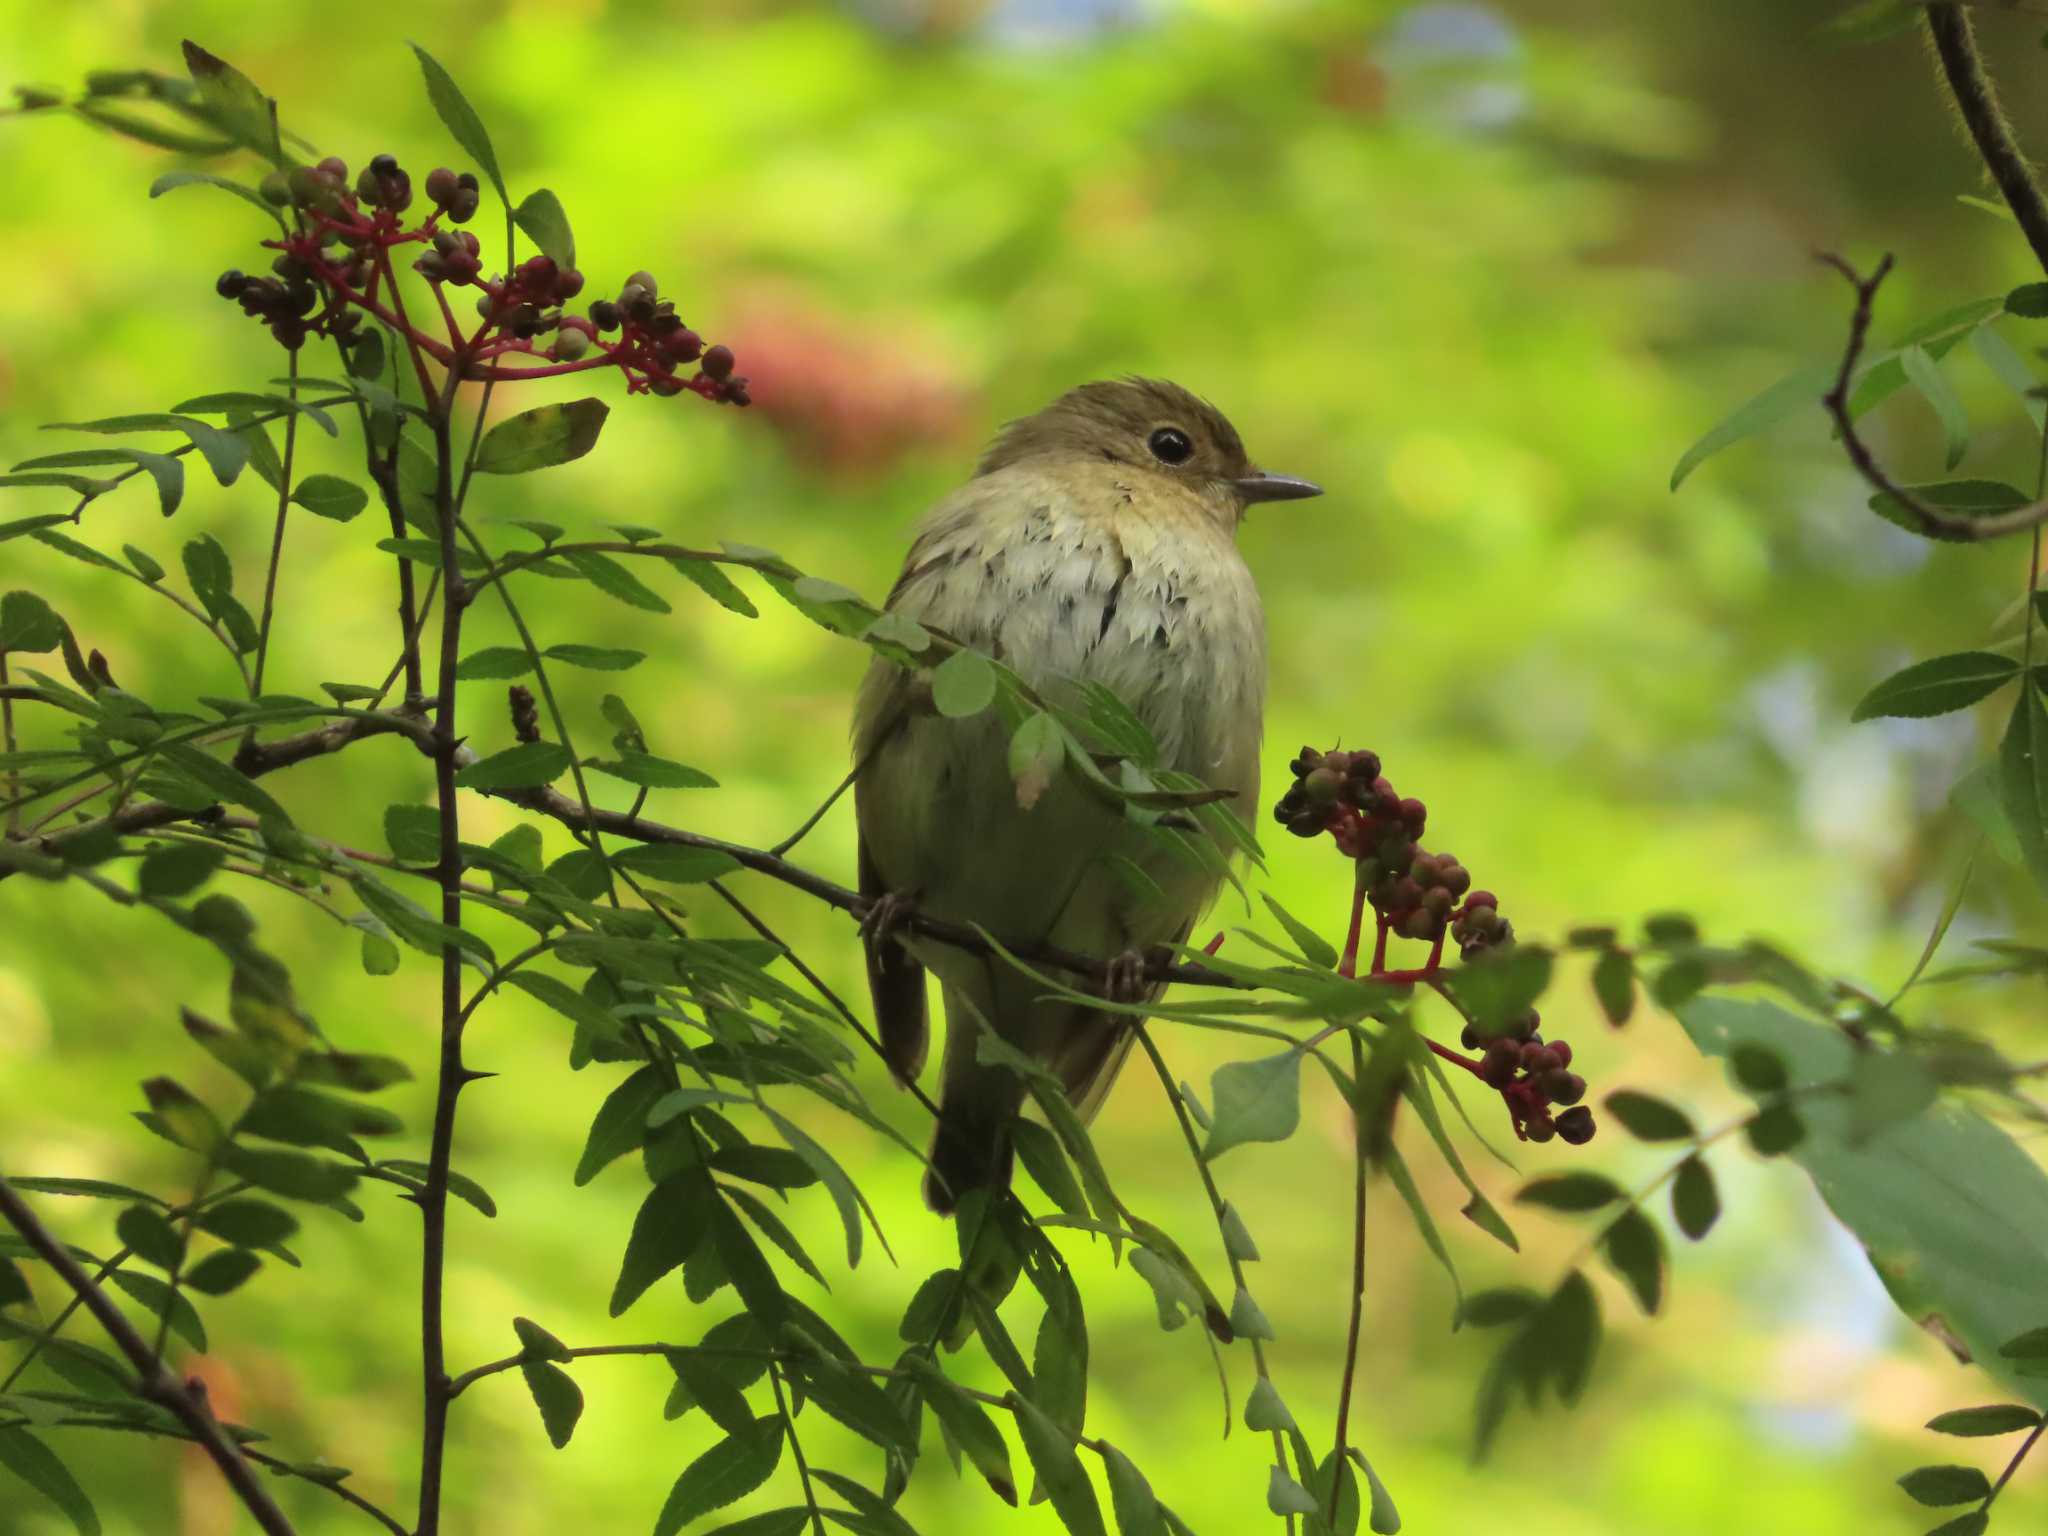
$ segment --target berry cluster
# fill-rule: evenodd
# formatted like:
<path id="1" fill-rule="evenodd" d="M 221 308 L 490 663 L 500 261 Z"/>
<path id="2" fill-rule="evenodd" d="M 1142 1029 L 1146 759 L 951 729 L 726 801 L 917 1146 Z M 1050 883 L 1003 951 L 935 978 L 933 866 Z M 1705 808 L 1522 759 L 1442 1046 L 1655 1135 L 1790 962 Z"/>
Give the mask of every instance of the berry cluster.
<path id="1" fill-rule="evenodd" d="M 1353 928 L 1339 972 L 1355 975 L 1363 909 L 1370 904 L 1379 930 L 1369 977 L 1384 982 L 1435 982 L 1447 938 L 1466 960 L 1513 944 L 1513 929 L 1492 892 L 1474 888 L 1471 874 L 1452 854 L 1426 852 L 1418 842 L 1428 822 L 1423 801 L 1400 795 L 1383 774 L 1381 759 L 1373 751 L 1321 751 L 1305 746 L 1290 765 L 1293 781 L 1274 806 L 1274 819 L 1300 838 L 1330 834 L 1339 851 L 1356 863 Z M 1596 1128 L 1591 1110 L 1579 1102 L 1587 1092 L 1584 1079 L 1569 1070 L 1573 1052 L 1567 1042 L 1542 1040 L 1539 1015 L 1532 1007 L 1510 1021 L 1497 1037 L 1483 1036 L 1475 1023 L 1466 1025 L 1461 1044 L 1484 1053 L 1475 1060 L 1428 1042 L 1436 1054 L 1463 1067 L 1502 1096 L 1518 1139 L 1541 1142 L 1559 1138 L 1575 1146 L 1591 1140 Z M 1415 971 L 1385 970 L 1386 943 L 1392 935 L 1432 944 L 1428 964 Z"/>
<path id="2" fill-rule="evenodd" d="M 224 273 L 216 289 L 268 325 L 281 345 L 297 349 L 310 334 L 348 338 L 367 312 L 395 331 L 414 351 L 469 379 L 517 380 L 615 366 L 624 374 L 629 392 L 671 396 L 690 391 L 712 401 L 743 406 L 751 402 L 746 378 L 735 375 L 731 349 L 705 343 L 658 294 L 655 278 L 644 271 L 633 274 L 615 298 L 597 299 L 582 316 L 563 308 L 584 289 L 584 274 L 540 253 L 500 277 L 485 276 L 482 243 L 464 225 L 477 211 L 481 192 L 475 175 L 438 167 L 423 179 L 429 212 L 414 226 L 404 217 L 415 201 L 412 178 L 390 154 L 374 157 L 351 182 L 345 162 L 333 157 L 269 175 L 259 189 L 266 200 L 297 212 L 297 229 L 265 244 L 278 252 L 271 277 Z M 399 292 L 393 250 L 414 243 L 427 247 L 411 265 L 431 286 L 447 328 L 445 341 L 411 325 Z M 480 325 L 465 335 L 447 301 L 448 287 L 474 287 Z M 516 354 L 537 358 L 543 366 L 508 369 L 503 360 Z"/>
<path id="3" fill-rule="evenodd" d="M 1512 942 L 1512 925 L 1498 913 L 1498 899 L 1490 891 L 1472 891 L 1470 873 L 1452 854 L 1424 852 L 1417 841 L 1426 826 L 1427 808 L 1420 799 L 1400 796 L 1382 772 L 1381 758 L 1369 750 L 1320 752 L 1305 746 L 1290 765 L 1295 780 L 1274 807 L 1275 819 L 1301 838 L 1330 832 L 1339 850 L 1359 863 L 1358 880 L 1387 931 L 1402 937 L 1440 943 L 1449 931 L 1465 957 Z"/>
<path id="4" fill-rule="evenodd" d="M 1538 1031 L 1540 1017 L 1533 1008 L 1513 1023 L 1513 1033 L 1491 1040 L 1479 1061 L 1474 1075 L 1504 1096 L 1519 1139 L 1543 1143 L 1557 1137 L 1576 1146 L 1591 1140 L 1597 1128 L 1590 1108 L 1581 1103 L 1587 1087 L 1584 1078 L 1569 1070 L 1572 1057 L 1571 1045 L 1561 1039 L 1545 1042 Z M 1462 1042 L 1469 1048 L 1478 1044 L 1477 1030 L 1467 1025 Z M 1554 1117 L 1551 1106 L 1562 1108 Z"/>

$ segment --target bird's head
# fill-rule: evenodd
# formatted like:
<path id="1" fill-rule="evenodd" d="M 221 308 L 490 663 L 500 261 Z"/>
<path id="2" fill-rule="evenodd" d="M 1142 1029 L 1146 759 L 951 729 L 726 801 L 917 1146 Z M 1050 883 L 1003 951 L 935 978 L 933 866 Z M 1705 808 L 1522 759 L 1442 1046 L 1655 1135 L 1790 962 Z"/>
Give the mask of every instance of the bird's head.
<path id="1" fill-rule="evenodd" d="M 1251 503 L 1316 497 L 1322 489 L 1309 481 L 1260 471 L 1251 461 L 1235 428 L 1214 406 L 1177 385 L 1161 380 L 1129 378 L 1088 383 L 1068 392 L 1037 413 L 1006 425 L 984 456 L 976 473 L 985 474 L 1032 459 L 1106 461 L 1127 467 L 1135 473 L 1161 476 L 1195 493 L 1225 525 L 1233 528 Z"/>

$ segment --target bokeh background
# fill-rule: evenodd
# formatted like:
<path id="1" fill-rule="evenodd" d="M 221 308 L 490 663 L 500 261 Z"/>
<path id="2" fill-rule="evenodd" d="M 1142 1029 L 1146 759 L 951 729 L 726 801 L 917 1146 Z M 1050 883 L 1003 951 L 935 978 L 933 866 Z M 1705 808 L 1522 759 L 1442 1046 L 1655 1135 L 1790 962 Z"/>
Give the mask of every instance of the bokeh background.
<path id="1" fill-rule="evenodd" d="M 2033 276 L 2011 226 L 1957 201 L 1984 188 L 1914 41 L 1848 49 L 1817 30 L 1833 5 L 996 0 L 656 4 L 619 0 L 350 0 L 347 5 L 0 1 L 0 80 L 68 85 L 96 66 L 174 67 L 183 35 L 223 53 L 281 98 L 288 123 L 352 164 L 390 149 L 418 173 L 456 154 L 424 101 L 406 38 L 442 57 L 486 115 L 514 188 L 560 192 L 595 293 L 646 265 L 696 327 L 737 347 L 760 404 L 747 414 L 620 398 L 599 451 L 576 465 L 489 487 L 495 511 L 746 540 L 879 597 L 918 510 L 962 477 L 990 428 L 1090 376 L 1158 372 L 1219 401 L 1266 465 L 1323 481 L 1326 499 L 1256 513 L 1242 535 L 1271 616 L 1270 778 L 1299 741 L 1372 746 L 1527 935 L 1681 908 L 1725 938 L 1758 933 L 1875 988 L 1902 978 L 1973 835 L 1946 802 L 1996 730 L 1983 719 L 1849 727 L 1847 706 L 1899 663 L 1975 644 L 2025 581 L 2016 547 L 1932 549 L 1868 514 L 1816 411 L 1666 489 L 1678 453 L 1725 411 L 1790 368 L 1836 355 L 1846 294 L 1810 251 L 1900 252 L 1878 332 Z M 1490 1465 L 1469 1465 L 1469 1404 L 1488 1341 L 1452 1334 L 1446 1281 L 1387 1192 L 1377 1194 L 1356 1430 L 1415 1532 L 1909 1532 L 1931 1523 L 1890 1482 L 1929 1459 L 1999 1465 L 2000 1442 L 1936 1441 L 1924 1419 L 1997 1393 L 1899 1318 L 1799 1174 L 1731 1146 L 1715 1158 L 1731 1208 L 1706 1245 L 1681 1253 L 1666 1316 L 1647 1324 L 1608 1286 L 1614 1340 L 1576 1413 L 1515 1418 Z M 38 423 L 154 408 L 279 371 L 260 332 L 210 293 L 219 269 L 258 264 L 256 215 L 204 191 L 146 198 L 163 157 L 57 117 L 0 120 L 0 448 L 9 463 L 54 446 Z M 93 894 L 0 884 L 0 1165 L 174 1187 L 181 1170 L 129 1117 L 145 1074 L 212 1080 L 175 1024 L 179 1001 L 219 1012 L 227 979 L 210 954 Z M 642 1184 L 619 1168 L 578 1192 L 569 1171 L 609 1075 L 568 1072 L 563 1021 L 513 997 L 472 1029 L 471 1060 L 501 1075 L 466 1096 L 456 1161 L 497 1196 L 496 1221 L 455 1208 L 449 1314 L 457 1367 L 510 1352 L 515 1313 L 580 1344 L 695 1335 L 705 1323 L 671 1279 L 616 1323 L 603 1307 Z M 679 589 L 667 618 L 553 587 L 541 638 L 633 645 L 653 659 L 570 700 L 587 735 L 602 691 L 621 684 L 664 752 L 714 772 L 722 789 L 657 795 L 656 814 L 753 842 L 778 838 L 837 780 L 860 653 L 771 603 L 748 624 Z M 416 1424 L 414 1213 L 373 1196 L 369 1222 L 309 1221 L 301 1273 L 269 1272 L 211 1312 L 218 1400 L 397 1509 L 410 1500 Z M 645 1531 L 705 1425 L 661 1420 L 667 1369 L 629 1358 L 579 1368 L 589 1407 L 572 1446 L 553 1453 L 515 1375 L 493 1377 L 457 1406 L 450 1523 L 458 1532 Z M 1198 1530 L 1234 1533 L 1264 1520 L 1266 1441 L 1224 1427 L 1208 1353 L 1193 1330 L 1161 1334 L 1145 1286 L 1077 1243 L 1094 1336 L 1091 1426 L 1124 1446 Z M 1302 1132 L 1217 1165 L 1266 1254 L 1256 1271 L 1283 1389 L 1316 1440 L 1329 1435 L 1347 1280 L 1348 1129 L 1334 1099 L 1311 1081 Z M 369 519 L 296 525 L 283 581 L 276 686 L 380 678 L 390 659 L 387 566 Z M 292 959 L 306 1001 L 340 1041 L 428 1061 L 435 968 L 415 954 L 388 980 L 363 976 L 352 936 L 309 908 L 254 891 L 269 942 Z M 6 585 L 36 584 L 152 698 L 232 691 L 223 658 L 123 584 L 20 540 L 0 551 Z M 894 1246 L 813 1299 L 871 1357 L 886 1357 L 909 1289 L 952 1251 L 903 1157 L 856 1125 L 814 1120 L 873 1195 Z M 70 1437 L 111 1531 L 209 1534 L 237 1528 L 213 1475 L 175 1450 Z M 1608 1032 L 1575 971 L 1546 1012 L 1596 1084 L 1650 1087 L 1715 1120 L 1736 1102 L 1661 1014 Z M 1195 1177 L 1155 1085 L 1133 1070 L 1099 1123 L 1124 1194 L 1220 1269 Z M 198 479 L 172 527 L 143 490 L 94 507 L 89 538 L 171 557 L 185 537 L 212 531 L 256 581 L 271 517 L 253 477 L 226 493 Z M 428 791 L 420 759 L 374 743 L 294 776 L 291 796 L 331 836 L 376 847 L 382 807 Z M 1458 1188 L 1423 1147 L 1412 1158 L 1471 1285 L 1551 1282 L 1580 1234 L 1531 1213 L 1518 1260 L 1457 1219 Z M 1049 1531 L 1049 1511 L 1004 1511 L 929 1450 L 903 1508 L 926 1531 Z M 1950 369 L 1980 428 L 1966 471 L 2021 479 L 2031 450 L 2013 401 L 1965 348 Z M 1986 43 L 2034 147 L 2048 146 L 2038 19 L 1984 14 Z M 1347 879 L 1327 850 L 1271 838 L 1269 889 L 1335 933 Z M 762 911 L 849 995 L 860 987 L 851 925 L 766 888 Z M 1948 989 L 1933 1006 L 2022 1053 L 2047 1039 L 2033 995 Z M 2038 927 L 2039 908 L 1992 859 L 1952 939 Z M 1909 478 L 1940 474 L 1932 414 L 1901 396 L 1872 429 Z M 1523 1170 L 1592 1164 L 1633 1182 L 1659 1164 L 1612 1132 L 1585 1150 L 1531 1149 Z M 1174 1068 L 1199 1086 L 1230 1053 L 1227 1038 L 1168 1031 Z M 2033 1465 L 2005 1497 L 1998 1524 L 2018 1530 L 2048 1514 L 2048 1469 Z M 295 1484 L 281 1493 L 311 1533 L 365 1528 L 340 1503 Z M 838 812 L 800 853 L 850 880 L 851 817 Z M 105 1243 L 112 1207 L 45 1203 L 78 1242 Z M 59 1523 L 0 1484 L 0 1532 L 39 1536 Z M 820 1255 L 834 1250 L 830 1205 L 813 1190 L 790 1213 Z M 818 1422 L 812 1456 L 865 1471 L 867 1455 Z M 424 1148 L 425 1088 L 394 1094 Z M 492 685 L 474 685 L 470 719 L 496 722 Z M 487 833 L 510 823 L 495 802 L 466 812 Z M 913 1136 L 916 1108 L 869 1085 Z M 308 467 L 353 468 L 318 438 Z M 1478 1155 L 1498 1197 L 1518 1176 Z"/>

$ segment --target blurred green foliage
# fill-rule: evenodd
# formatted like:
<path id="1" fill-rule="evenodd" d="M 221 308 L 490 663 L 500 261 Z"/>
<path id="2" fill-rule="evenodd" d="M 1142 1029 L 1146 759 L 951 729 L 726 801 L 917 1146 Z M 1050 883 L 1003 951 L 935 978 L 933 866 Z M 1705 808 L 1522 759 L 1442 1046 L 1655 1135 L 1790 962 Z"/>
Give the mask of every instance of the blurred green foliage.
<path id="1" fill-rule="evenodd" d="M 0 0 L 0 78 L 65 85 L 98 66 L 174 67 L 181 35 L 214 46 L 281 98 L 289 125 L 354 164 L 386 148 L 417 168 L 452 158 L 403 39 L 447 59 L 485 112 L 514 185 L 559 191 L 596 290 L 645 265 L 701 332 L 734 344 L 762 402 L 750 415 L 621 400 L 596 455 L 493 490 L 498 512 L 657 524 L 682 541 L 741 538 L 879 597 L 917 511 L 960 478 L 989 428 L 1087 377 L 1158 372 L 1215 398 L 1266 466 L 1321 480 L 1327 499 L 1258 513 L 1243 536 L 1271 616 L 1270 766 L 1301 741 L 1372 747 L 1527 936 L 1678 907 L 1719 937 L 1756 933 L 1880 989 L 1903 977 L 1974 834 L 1944 804 L 1995 728 L 1971 718 L 1848 726 L 1852 701 L 1905 660 L 1974 645 L 2026 576 L 2017 546 L 1934 550 L 1870 516 L 1818 413 L 1664 488 L 1677 454 L 1730 406 L 1794 366 L 1837 356 L 1848 297 L 1808 248 L 1901 252 L 1877 331 L 2032 277 L 2006 227 L 1955 200 L 1978 181 L 1910 42 L 1845 51 L 1815 34 L 1816 7 L 1334 4 L 575 3 L 39 6 Z M 1610 1304 L 1620 1337 L 1574 1417 L 1514 1422 L 1489 1466 L 1467 1467 L 1468 1401 L 1485 1346 L 1451 1334 L 1442 1272 L 1402 1220 L 1376 1222 L 1356 1431 L 1415 1530 L 1825 1534 L 1915 1528 L 1891 1477 L 1933 1453 L 1918 1424 L 1987 1390 L 1893 1314 L 1861 1259 L 1794 1173 L 1729 1150 L 1715 1161 L 1732 1211 L 1679 1265 L 1661 1327 Z M 195 190 L 147 201 L 163 158 L 57 119 L 0 122 L 0 445 L 9 463 L 49 449 L 36 424 L 149 408 L 279 371 L 260 332 L 209 292 L 220 268 L 257 264 L 258 215 Z M 219 1008 L 225 975 L 152 917 L 0 884 L 0 1154 L 8 1168 L 138 1180 L 162 1173 L 164 1151 L 125 1118 L 144 1075 L 197 1072 L 173 1005 Z M 572 1190 L 574 1154 L 605 1084 L 568 1074 L 560 1019 L 508 997 L 472 1032 L 471 1061 L 500 1075 L 466 1099 L 456 1164 L 492 1189 L 504 1215 L 455 1214 L 450 1353 L 457 1366 L 509 1353 L 515 1312 L 581 1345 L 647 1336 L 660 1314 L 609 1325 L 601 1311 L 640 1190 L 624 1176 Z M 655 621 L 574 592 L 541 635 L 652 651 L 628 690 L 661 749 L 713 771 L 723 788 L 660 796 L 666 818 L 756 843 L 781 837 L 838 778 L 860 652 L 779 611 L 749 625 L 702 602 Z M 417 1401 L 413 1213 L 393 1202 L 361 1226 L 309 1223 L 303 1273 L 269 1275 L 217 1310 L 214 1399 L 400 1508 L 410 1496 Z M 583 1366 L 584 1425 L 560 1454 L 509 1374 L 480 1385 L 457 1408 L 451 1520 L 459 1531 L 642 1530 L 704 1431 L 659 1419 L 667 1371 L 630 1358 Z M 1230 1437 L 1195 1330 L 1160 1335 L 1147 1289 L 1096 1248 L 1076 1259 L 1095 1319 L 1096 1421 L 1205 1532 L 1263 1521 L 1264 1444 Z M 1327 1429 L 1347 1270 L 1348 1126 L 1334 1097 L 1311 1095 L 1304 1134 L 1219 1169 L 1252 1222 L 1289 1400 Z M 300 520 L 281 587 L 280 685 L 382 678 L 388 565 L 356 531 Z M 263 917 L 313 1010 L 358 1046 L 422 1060 L 432 1029 L 433 967 L 363 977 L 352 935 L 283 902 Z M 835 1121 L 838 1151 L 875 1197 L 899 1258 L 835 1280 L 828 1311 L 869 1357 L 885 1354 L 908 1285 L 952 1254 L 901 1156 Z M 158 616 L 83 570 L 20 541 L 6 546 L 122 674 L 152 693 L 231 692 L 222 654 L 161 643 Z M 1596 1087 L 1646 1086 L 1714 1121 L 1736 1101 L 1661 1014 L 1610 1035 L 1583 988 L 1551 1015 Z M 234 1529 L 224 1490 L 169 1448 L 76 1444 L 113 1532 Z M 1133 1072 L 1098 1127 L 1124 1193 L 1189 1235 L 1207 1223 L 1165 1104 Z M 168 530 L 143 491 L 93 509 L 95 543 L 135 542 L 162 558 L 206 530 L 257 571 L 270 522 L 260 489 L 198 486 Z M 292 793 L 324 797 L 332 835 L 377 847 L 383 806 L 428 793 L 425 764 L 398 746 L 308 768 Z M 1980 364 L 1951 367 L 1981 431 L 1965 470 L 2030 481 L 2025 424 Z M 928 1458 L 905 1504 L 927 1529 L 1053 1529 L 1048 1510 L 999 1514 Z M 771 889 L 761 908 L 849 996 L 861 974 L 850 924 Z M 1530 1214 L 1521 1261 L 1452 1230 L 1469 1282 L 1548 1282 L 1578 1234 Z M 1272 890 L 1335 934 L 1347 876 L 1325 853 L 1272 837 Z M 1942 441 L 1931 412 L 1902 395 L 1873 429 L 1907 478 L 1932 478 Z M 1986 21 L 2034 144 L 2048 143 L 2035 31 Z M 2039 922 L 2019 880 L 1991 861 L 1951 941 Z M 2048 1040 L 2038 1017 L 1949 990 L 1940 1004 L 2020 1057 Z M 1162 1030 L 1174 1070 L 1200 1086 L 1227 1047 Z M 357 1528 L 341 1505 L 295 1486 L 281 1493 L 308 1532 Z M 1659 1162 L 1610 1133 L 1581 1156 L 1633 1183 Z M 853 831 L 838 813 L 801 850 L 845 880 Z M 2034 1465 L 2000 1507 L 2014 1528 L 2046 1511 Z M 0 1532 L 57 1530 L 45 1514 L 2 1503 Z M 831 1211 L 809 1199 L 790 1218 L 830 1249 Z M 1416 1158 L 1425 1195 L 1447 1212 L 1463 1192 Z M 470 716 L 506 739 L 481 683 Z M 595 731 L 597 688 L 567 708 Z M 393 1105 L 424 1127 L 426 1090 Z M 63 1206 L 81 1234 L 108 1212 Z"/>

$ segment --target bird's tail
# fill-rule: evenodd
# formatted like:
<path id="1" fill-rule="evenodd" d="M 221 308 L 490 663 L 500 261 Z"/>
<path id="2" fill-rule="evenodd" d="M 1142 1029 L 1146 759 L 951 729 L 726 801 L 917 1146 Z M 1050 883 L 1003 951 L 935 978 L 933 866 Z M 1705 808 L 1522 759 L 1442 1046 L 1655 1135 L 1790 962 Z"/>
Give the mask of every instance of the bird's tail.
<path id="1" fill-rule="evenodd" d="M 968 1192 L 982 1187 L 998 1194 L 1010 1186 L 1015 1154 L 1006 1116 L 1000 1120 L 978 1111 L 971 1116 L 948 1105 L 940 1117 L 931 1145 L 930 1166 L 923 1181 L 923 1195 L 929 1207 L 939 1215 L 950 1216 Z"/>

